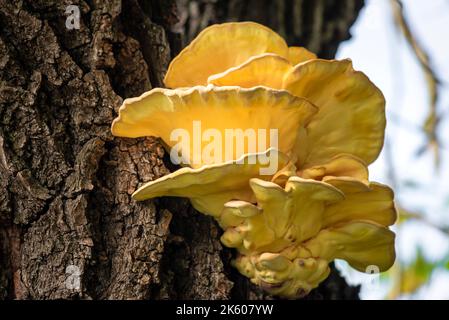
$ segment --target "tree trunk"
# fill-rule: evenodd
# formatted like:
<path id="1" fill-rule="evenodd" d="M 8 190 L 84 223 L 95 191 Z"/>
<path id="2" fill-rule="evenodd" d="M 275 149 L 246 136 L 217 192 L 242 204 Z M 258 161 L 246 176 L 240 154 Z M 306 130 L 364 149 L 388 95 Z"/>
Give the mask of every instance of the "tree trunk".
<path id="1" fill-rule="evenodd" d="M 130 196 L 141 183 L 158 178 L 175 169 L 157 139 L 121 139 L 111 137 L 110 126 L 123 99 L 162 85 L 163 75 L 172 57 L 206 25 L 226 21 L 255 20 L 273 28 L 286 38 L 290 44 L 304 45 L 324 58 L 332 58 L 340 41 L 349 38 L 349 29 L 363 4 L 363 0 L 281 0 L 277 1 L 209 0 L 196 1 L 178 0 L 117 0 L 111 1 L 89 0 L 0 0 L 0 299 L 208 299 L 269 298 L 230 267 L 233 251 L 223 247 L 219 241 L 221 231 L 212 218 L 197 213 L 185 199 L 165 198 L 138 203 L 131 200 Z M 358 288 L 349 287 L 334 270 L 329 279 L 309 295 L 309 299 L 336 298 L 357 298 Z M 80 29 L 67 29 L 66 22 L 71 12 L 65 13 L 68 5 L 76 5 L 80 10 Z"/>

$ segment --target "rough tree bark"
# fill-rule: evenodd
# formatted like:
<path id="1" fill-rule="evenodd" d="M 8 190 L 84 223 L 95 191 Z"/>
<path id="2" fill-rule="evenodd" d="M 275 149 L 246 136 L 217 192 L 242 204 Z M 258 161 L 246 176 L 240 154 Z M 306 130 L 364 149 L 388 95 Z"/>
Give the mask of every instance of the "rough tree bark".
<path id="1" fill-rule="evenodd" d="M 123 299 L 209 299 L 268 298 L 230 267 L 233 251 L 222 247 L 219 241 L 220 230 L 212 219 L 195 212 L 185 199 L 158 199 L 141 203 L 132 202 L 130 195 L 142 183 L 162 176 L 173 170 L 158 139 L 118 139 L 111 136 L 110 125 L 123 99 L 162 85 L 162 78 L 170 60 L 186 42 L 208 24 L 225 21 L 255 20 L 273 28 L 285 36 L 290 44 L 302 44 L 325 58 L 332 58 L 340 41 L 349 38 L 349 29 L 363 4 L 363 0 L 249 0 L 205 0 L 199 1 L 178 0 L 116 0 L 112 1 L 90 0 L 0 0 L 0 299 Z M 349 286 L 334 270 L 331 277 L 309 295 L 308 299 L 339 298 L 357 298 L 358 289 Z M 65 28 L 67 5 L 78 5 L 81 11 L 81 29 L 72 31 Z"/>

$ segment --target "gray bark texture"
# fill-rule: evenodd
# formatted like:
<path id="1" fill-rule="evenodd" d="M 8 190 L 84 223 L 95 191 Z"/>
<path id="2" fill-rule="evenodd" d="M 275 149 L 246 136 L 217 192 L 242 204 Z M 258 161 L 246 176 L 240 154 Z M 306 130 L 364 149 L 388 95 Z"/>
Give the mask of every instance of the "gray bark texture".
<path id="1" fill-rule="evenodd" d="M 325 58 L 332 58 L 339 43 L 349 37 L 349 30 L 363 4 L 363 0 L 249 0 L 204 0 L 200 1 L 174 0 L 0 0 L 0 299 L 253 299 L 270 298 L 251 285 L 229 265 L 234 253 L 219 243 L 221 231 L 212 218 L 197 213 L 185 199 L 165 198 L 138 203 L 129 197 L 140 184 L 160 177 L 176 169 L 169 162 L 165 151 L 157 138 L 135 139 L 119 139 L 111 136 L 110 126 L 124 98 L 135 96 L 162 84 L 163 77 L 171 58 L 203 28 L 210 24 L 226 21 L 254 20 L 273 28 L 286 38 L 290 44 L 303 45 Z M 305 299 L 357 299 L 358 289 L 348 285 L 334 270 L 330 277 Z M 81 15 L 80 29 L 67 30 L 67 5 L 78 5 Z"/>

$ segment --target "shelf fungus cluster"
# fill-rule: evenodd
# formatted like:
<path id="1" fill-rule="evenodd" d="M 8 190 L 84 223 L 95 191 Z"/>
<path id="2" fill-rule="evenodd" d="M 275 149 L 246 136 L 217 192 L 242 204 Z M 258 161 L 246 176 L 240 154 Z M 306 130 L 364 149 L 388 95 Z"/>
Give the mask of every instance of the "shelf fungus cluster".
<path id="1" fill-rule="evenodd" d="M 397 220 L 392 190 L 384 185 L 369 181 L 367 166 L 376 159 L 383 145 L 385 125 L 385 102 L 381 91 L 362 73 L 354 70 L 350 60 L 322 60 L 302 47 L 289 47 L 278 34 L 258 23 L 245 22 L 215 25 L 206 29 L 171 62 L 164 83 L 170 89 L 156 88 L 139 97 L 125 100 L 112 126 L 112 134 L 122 137 L 158 136 L 170 151 L 176 148 L 184 154 L 184 161 L 190 164 L 166 176 L 142 185 L 132 196 L 138 201 L 161 196 L 188 197 L 196 209 L 215 218 L 224 231 L 221 240 L 224 245 L 238 250 L 234 265 L 245 276 L 271 294 L 289 298 L 296 298 L 306 295 L 330 274 L 329 263 L 335 259 L 344 259 L 354 268 L 363 272 L 367 270 L 386 271 L 395 261 L 394 233 L 388 229 Z M 227 153 L 226 159 L 215 156 L 203 159 L 192 143 L 181 144 L 171 139 L 174 130 L 182 129 L 194 135 L 192 124 L 195 120 L 201 124 L 201 129 L 223 134 L 228 129 L 275 129 L 278 135 L 278 145 L 254 152 L 246 143 L 238 150 L 220 142 L 214 154 Z M 262 169 L 273 164 L 277 170 L 263 174 Z M 208 141 L 199 141 L 202 147 Z"/>

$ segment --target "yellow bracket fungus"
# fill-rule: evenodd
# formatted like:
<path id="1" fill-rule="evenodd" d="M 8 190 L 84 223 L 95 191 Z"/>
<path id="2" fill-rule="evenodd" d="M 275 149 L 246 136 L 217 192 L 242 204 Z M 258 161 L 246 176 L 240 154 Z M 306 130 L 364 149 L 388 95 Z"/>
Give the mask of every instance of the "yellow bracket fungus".
<path id="1" fill-rule="evenodd" d="M 335 259 L 343 259 L 359 271 L 366 271 L 371 266 L 375 266 L 381 271 L 387 270 L 393 263 L 395 258 L 394 247 L 394 233 L 386 228 L 396 220 L 396 214 L 393 204 L 393 194 L 388 187 L 374 183 L 369 186 L 362 184 L 357 189 L 353 184 L 358 182 L 337 179 L 334 183 L 343 188 L 339 189 L 327 183 L 292 176 L 283 189 L 276 184 L 252 178 L 250 184 L 256 196 L 257 207 L 250 203 L 238 202 L 238 208 L 253 207 L 253 214 L 242 217 L 232 202 L 225 205 L 222 215 L 226 215 L 226 223 L 221 223 L 225 230 L 221 240 L 228 247 L 236 248 L 240 254 L 234 265 L 254 282 L 274 294 L 281 294 L 288 297 L 294 297 L 307 293 L 329 274 L 328 263 Z M 275 262 L 259 263 L 268 259 L 267 253 L 276 258 Z M 314 277 L 307 277 L 308 273 L 314 273 Z M 283 268 L 279 268 L 279 261 L 282 261 Z"/>
<path id="2" fill-rule="evenodd" d="M 350 60 L 323 60 L 302 47 L 291 47 L 274 31 L 252 22 L 218 24 L 207 28 L 171 62 L 165 78 L 165 85 L 170 89 L 156 88 L 137 98 L 126 99 L 112 125 L 112 134 L 123 137 L 159 136 L 170 152 L 177 151 L 189 165 L 157 180 L 144 183 L 132 196 L 139 201 L 162 196 L 187 197 L 198 211 L 213 216 L 224 231 L 220 239 L 224 245 L 236 249 L 237 256 L 233 264 L 240 272 L 269 293 L 288 298 L 297 298 L 306 295 L 329 275 L 329 263 L 335 259 L 343 259 L 360 272 L 374 266 L 381 271 L 388 270 L 395 260 L 394 233 L 388 229 L 396 220 L 393 191 L 385 185 L 369 181 L 368 165 L 376 159 L 382 149 L 385 129 L 385 101 L 381 92 L 363 73 L 354 70 Z M 246 141 L 239 149 L 221 142 L 212 150 L 207 148 L 212 136 L 218 139 L 226 135 L 227 129 L 252 130 L 265 129 L 257 142 L 268 139 L 269 129 L 277 132 L 278 144 L 266 146 L 263 150 L 255 150 Z M 182 143 L 173 138 L 173 131 L 183 129 L 189 136 L 209 131 L 208 139 Z M 277 169 L 273 172 L 262 174 L 262 169 L 273 166 Z M 225 158 L 216 155 L 227 154 Z"/>
<path id="3" fill-rule="evenodd" d="M 239 159 L 223 163 L 204 166 L 200 168 L 194 169 L 188 167 L 180 169 L 170 174 L 156 180 L 147 183 L 143 185 L 133 194 L 133 198 L 139 201 L 162 196 L 171 196 L 186 197 L 190 199 L 194 207 L 199 211 L 213 216 L 218 218 L 220 215 L 225 203 L 233 199 L 240 199 L 250 201 L 255 197 L 252 194 L 248 182 L 250 178 L 257 177 L 264 179 L 270 179 L 273 177 L 266 175 L 260 176 L 260 169 L 271 164 L 262 164 L 257 154 L 246 154 Z M 287 165 L 288 158 L 283 154 L 274 149 L 270 149 L 263 153 L 269 161 L 276 162 L 280 168 Z"/>
<path id="4" fill-rule="evenodd" d="M 317 110 L 315 106 L 305 99 L 293 96 L 286 91 L 259 87 L 245 89 L 238 87 L 221 87 L 210 86 L 174 90 L 157 88 L 150 91 L 137 98 L 126 99 L 120 109 L 118 118 L 114 120 L 112 127 L 112 133 L 117 136 L 136 138 L 144 136 L 158 136 L 171 148 L 177 143 L 170 138 L 174 130 L 185 130 L 191 138 L 195 135 L 193 121 L 201 123 L 201 131 L 215 130 L 222 136 L 226 136 L 226 129 L 237 128 L 243 131 L 255 128 L 264 129 L 267 135 L 270 129 L 278 131 L 279 141 L 279 150 L 286 154 L 291 154 L 296 142 L 296 133 L 308 123 Z M 193 168 L 198 168 L 205 164 L 201 155 L 194 152 L 194 143 L 190 143 L 185 149 L 182 144 L 180 148 L 184 155 L 184 162 L 189 163 Z M 230 160 L 234 160 L 250 152 L 248 144 L 240 150 L 227 150 L 225 144 L 221 143 L 221 155 L 231 151 Z M 199 151 L 206 149 L 208 141 L 200 141 Z M 198 156 L 197 162 L 194 156 Z"/>
<path id="5" fill-rule="evenodd" d="M 206 85 L 209 76 L 215 74 L 220 73 L 232 67 L 239 65 L 254 56 L 265 53 L 273 53 L 290 60 L 295 64 L 317 56 L 303 48 L 292 47 L 288 47 L 284 39 L 270 29 L 259 24 L 251 22 L 243 22 L 241 23 L 227 23 L 219 25 L 214 25 L 203 30 L 171 63 L 164 80 L 165 85 L 170 88 L 183 87 L 190 87 L 198 85 Z"/>

